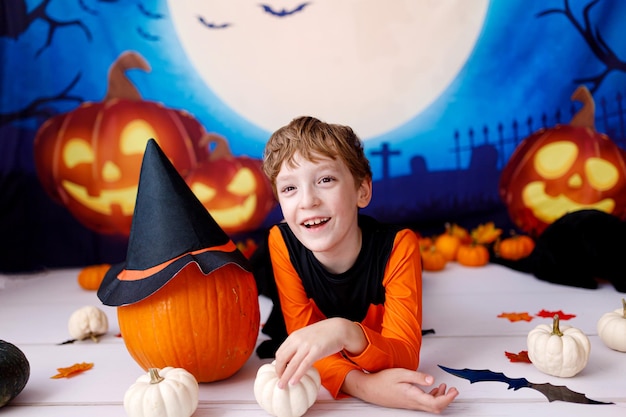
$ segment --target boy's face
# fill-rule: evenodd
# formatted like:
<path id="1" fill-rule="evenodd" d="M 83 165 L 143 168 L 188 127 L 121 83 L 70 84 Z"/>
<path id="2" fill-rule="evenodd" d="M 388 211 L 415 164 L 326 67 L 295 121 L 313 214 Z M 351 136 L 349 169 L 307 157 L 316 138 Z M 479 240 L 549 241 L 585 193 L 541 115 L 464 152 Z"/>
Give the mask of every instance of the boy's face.
<path id="1" fill-rule="evenodd" d="M 343 161 L 339 158 L 335 160 L 320 156 L 318 161 L 314 162 L 302 158 L 297 152 L 294 156 L 295 167 L 292 167 L 284 161 L 276 179 L 276 189 L 283 215 L 290 228 L 302 244 L 317 255 L 328 256 L 332 254 L 351 253 L 360 250 L 360 237 L 357 220 L 358 208 L 367 207 L 371 198 L 371 179 L 365 179 L 357 189 L 353 176 Z"/>

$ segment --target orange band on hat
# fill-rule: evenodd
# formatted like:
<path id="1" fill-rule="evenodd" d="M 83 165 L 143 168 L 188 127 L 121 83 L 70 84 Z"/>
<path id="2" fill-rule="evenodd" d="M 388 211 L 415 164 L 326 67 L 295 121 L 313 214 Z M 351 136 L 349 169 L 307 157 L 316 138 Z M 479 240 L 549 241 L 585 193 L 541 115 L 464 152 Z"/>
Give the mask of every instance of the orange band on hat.
<path id="1" fill-rule="evenodd" d="M 218 251 L 231 252 L 237 249 L 236 245 L 231 240 L 226 244 L 203 249 L 183 254 L 177 257 L 155 266 L 144 270 L 133 270 L 123 269 L 117 276 L 117 278 L 122 281 L 135 281 L 149 277 L 159 272 L 175 261 L 189 254 L 194 255 L 210 251 Z"/>

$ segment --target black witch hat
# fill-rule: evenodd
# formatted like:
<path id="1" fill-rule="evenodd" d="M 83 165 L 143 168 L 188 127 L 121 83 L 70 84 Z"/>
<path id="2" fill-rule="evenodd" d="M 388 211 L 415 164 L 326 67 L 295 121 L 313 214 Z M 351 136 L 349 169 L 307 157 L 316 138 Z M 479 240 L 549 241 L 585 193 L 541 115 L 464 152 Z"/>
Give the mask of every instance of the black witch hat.
<path id="1" fill-rule="evenodd" d="M 99 288 L 97 295 L 104 305 L 117 306 L 131 304 L 144 299 L 160 289 L 188 264 L 196 263 L 205 275 L 229 263 L 235 264 L 250 272 L 248 261 L 197 198 L 160 148 L 154 139 L 149 139 L 142 163 L 134 212 L 129 239 L 126 261 L 112 266 L 106 274 Z"/>

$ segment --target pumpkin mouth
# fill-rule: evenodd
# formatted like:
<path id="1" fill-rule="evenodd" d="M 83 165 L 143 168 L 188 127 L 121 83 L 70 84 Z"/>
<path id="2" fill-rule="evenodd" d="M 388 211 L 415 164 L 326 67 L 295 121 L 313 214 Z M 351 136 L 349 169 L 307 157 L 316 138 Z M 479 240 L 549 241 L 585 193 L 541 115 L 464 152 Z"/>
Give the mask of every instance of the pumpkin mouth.
<path id="1" fill-rule="evenodd" d="M 226 209 L 208 209 L 211 215 L 220 226 L 224 228 L 233 228 L 239 226 L 248 222 L 254 214 L 257 206 L 257 195 L 251 195 L 246 198 L 242 204 L 230 207 Z"/>
<path id="2" fill-rule="evenodd" d="M 567 213 L 584 209 L 594 209 L 608 213 L 612 212 L 615 206 L 615 201 L 609 197 L 592 204 L 583 204 L 577 203 L 562 194 L 556 197 L 552 197 L 545 193 L 545 184 L 540 181 L 535 181 L 527 184 L 522 193 L 522 198 L 525 206 L 531 209 L 535 217 L 543 222 L 548 224 L 552 223 Z"/>
<path id="3" fill-rule="evenodd" d="M 112 215 L 113 211 L 113 207 L 119 207 L 124 216 L 133 216 L 138 187 L 129 187 L 116 190 L 107 190 L 101 191 L 99 196 L 90 196 L 85 187 L 76 184 L 68 181 L 63 181 L 62 186 L 68 192 L 71 197 L 80 202 L 86 207 L 98 213 L 108 215 Z"/>

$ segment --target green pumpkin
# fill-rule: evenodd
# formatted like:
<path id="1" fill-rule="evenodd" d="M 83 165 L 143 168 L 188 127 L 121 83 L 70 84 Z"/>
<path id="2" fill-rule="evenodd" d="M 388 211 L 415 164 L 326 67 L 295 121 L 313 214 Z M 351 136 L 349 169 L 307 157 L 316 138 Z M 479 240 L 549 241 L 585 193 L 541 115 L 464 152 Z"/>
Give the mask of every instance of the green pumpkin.
<path id="1" fill-rule="evenodd" d="M 24 353 L 16 346 L 6 341 L 0 340 L 0 408 L 6 405 L 22 391 L 28 381 L 30 374 L 30 365 Z"/>

